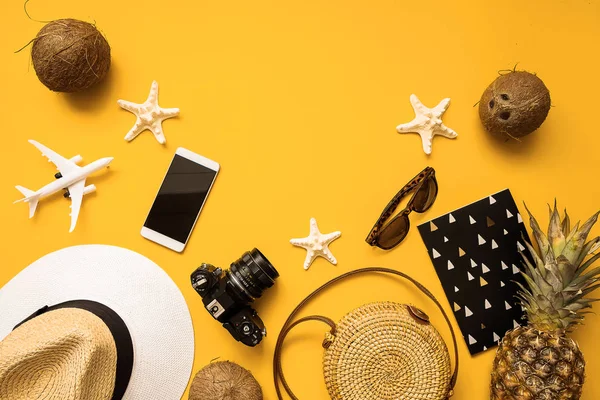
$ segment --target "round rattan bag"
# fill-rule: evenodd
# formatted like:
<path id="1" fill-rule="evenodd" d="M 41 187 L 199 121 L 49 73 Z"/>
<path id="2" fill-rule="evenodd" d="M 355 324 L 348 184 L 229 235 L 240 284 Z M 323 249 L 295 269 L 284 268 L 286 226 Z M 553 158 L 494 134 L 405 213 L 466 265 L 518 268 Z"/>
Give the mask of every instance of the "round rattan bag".
<path id="1" fill-rule="evenodd" d="M 324 380 L 331 399 L 339 400 L 446 400 L 452 395 L 458 372 L 458 355 L 455 336 L 449 320 L 441 305 L 427 289 L 408 276 L 395 270 L 380 268 L 364 268 L 347 273 L 330 281 L 305 298 L 292 313 L 284 325 L 277 342 L 274 359 L 274 373 L 276 390 L 279 399 L 283 399 L 279 385 L 280 381 L 289 396 L 297 400 L 286 381 L 281 366 L 281 350 L 285 337 L 294 326 L 305 321 L 316 320 L 328 324 L 332 330 L 325 335 L 323 365 Z M 293 321 L 295 315 L 311 298 L 336 282 L 348 276 L 367 272 L 379 272 L 395 274 L 409 280 L 438 306 L 450 328 L 454 345 L 455 369 L 452 373 L 450 357 L 446 344 L 425 313 L 414 306 L 390 302 L 380 302 L 363 305 L 345 315 L 337 324 L 328 318 L 321 316 L 309 316 Z"/>

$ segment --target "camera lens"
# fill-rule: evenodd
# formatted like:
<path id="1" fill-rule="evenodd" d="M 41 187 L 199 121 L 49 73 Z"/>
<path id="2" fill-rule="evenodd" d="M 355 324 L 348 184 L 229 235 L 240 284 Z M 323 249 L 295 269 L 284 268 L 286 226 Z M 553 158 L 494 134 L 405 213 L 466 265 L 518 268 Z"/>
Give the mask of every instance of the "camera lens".
<path id="1" fill-rule="evenodd" d="M 268 260 L 256 247 L 252 251 L 244 253 L 241 258 L 231 264 L 231 267 L 227 274 L 228 281 L 240 296 L 250 302 L 257 298 L 261 297 L 263 291 L 273 286 L 275 279 L 279 277 L 279 273 Z"/>

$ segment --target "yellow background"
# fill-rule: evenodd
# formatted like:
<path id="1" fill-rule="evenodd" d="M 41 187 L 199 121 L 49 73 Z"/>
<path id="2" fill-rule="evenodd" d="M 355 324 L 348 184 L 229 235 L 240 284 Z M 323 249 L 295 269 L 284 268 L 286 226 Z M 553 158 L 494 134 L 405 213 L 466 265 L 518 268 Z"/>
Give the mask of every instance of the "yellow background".
<path id="1" fill-rule="evenodd" d="M 64 247 L 88 243 L 105 243 L 129 248 L 148 257 L 165 269 L 184 293 L 192 314 L 196 335 L 195 372 L 215 358 L 234 360 L 252 371 L 263 387 L 266 399 L 274 400 L 271 365 L 274 344 L 283 321 L 300 299 L 326 280 L 351 269 L 375 264 L 395 268 L 423 282 L 452 313 L 417 230 L 418 224 L 509 186 L 519 205 L 525 200 L 544 226 L 547 222 L 546 203 L 558 198 L 560 207 L 567 206 L 573 219 L 584 219 L 598 209 L 598 147 L 600 143 L 598 124 L 600 4 L 597 0 L 413 1 L 210 1 L 108 0 L 95 2 L 72 0 L 33 0 L 28 8 L 34 18 L 46 20 L 70 17 L 96 22 L 112 46 L 113 66 L 105 83 L 85 93 L 70 95 L 51 93 L 37 80 L 28 51 L 12 54 L 36 35 L 43 25 L 26 19 L 21 0 L 4 0 L 1 7 L 0 41 L 2 142 L 0 200 L 1 241 L 0 286 L 40 256 Z M 257 349 L 237 344 L 202 308 L 201 300 L 189 286 L 189 274 L 203 261 L 226 267 L 244 251 L 259 246 L 282 275 L 256 306 L 271 333 Z M 222 170 L 183 256 L 145 240 L 138 234 L 169 162 L 179 145 L 222 163 Z M 537 72 L 551 90 L 553 108 L 542 128 L 519 144 L 494 141 L 482 130 L 474 104 L 499 70 L 512 68 L 519 61 L 519 68 Z M 87 162 L 106 156 L 115 156 L 111 170 L 88 181 L 98 186 L 98 193 L 86 197 L 75 233 L 69 234 L 69 203 L 59 195 L 42 203 L 34 219 L 28 221 L 26 205 L 11 203 L 20 197 L 14 184 L 36 189 L 52 180 L 55 171 L 26 139 L 35 139 L 65 156 L 82 155 Z M 439 198 L 426 215 L 411 214 L 413 228 L 405 242 L 389 253 L 370 248 L 363 240 L 380 212 L 396 191 L 428 164 L 437 170 Z M 354 307 L 375 300 L 413 301 L 428 311 L 449 344 L 449 335 L 435 309 L 406 285 L 384 278 L 362 277 L 333 290 L 308 310 L 338 319 Z M 311 323 L 291 336 L 286 348 L 284 365 L 291 384 L 303 400 L 327 398 L 322 377 L 320 344 L 325 327 Z M 181 108 L 181 117 L 164 122 L 167 146 L 160 146 L 149 131 L 128 144 L 122 139 L 136 119 L 116 105 L 117 98 L 143 103 L 154 79 L 160 83 L 160 105 Z M 424 155 L 418 135 L 397 135 L 395 126 L 414 118 L 408 96 L 414 92 L 430 108 L 447 96 L 453 100 L 443 122 L 460 134 L 456 141 L 436 136 L 431 157 Z M 471 358 L 460 337 L 461 365 L 455 399 L 486 399 L 494 350 Z M 340 263 L 336 267 L 319 258 L 307 273 L 302 268 L 305 252 L 288 244 L 289 238 L 307 236 L 310 216 L 316 218 L 323 233 L 341 229 L 343 236 L 330 247 Z M 588 361 L 583 400 L 600 399 L 600 348 L 597 344 L 600 318 L 591 314 L 575 335 Z"/>

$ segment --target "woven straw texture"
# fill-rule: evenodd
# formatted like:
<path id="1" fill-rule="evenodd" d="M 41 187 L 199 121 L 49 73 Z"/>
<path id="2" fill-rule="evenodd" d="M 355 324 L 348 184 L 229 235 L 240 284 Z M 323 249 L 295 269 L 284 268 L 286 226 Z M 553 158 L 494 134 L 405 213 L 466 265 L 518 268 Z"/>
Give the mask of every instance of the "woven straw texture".
<path id="1" fill-rule="evenodd" d="M 378 400 L 399 399 L 422 400 L 446 400 L 450 391 L 451 367 L 448 350 L 441 336 L 431 324 L 416 320 L 409 312 L 406 305 L 389 302 L 379 302 L 364 305 L 347 314 L 337 326 L 337 331 L 334 337 L 328 336 L 330 343 L 324 354 L 324 373 L 325 381 L 330 397 L 334 400 Z"/>
<path id="2" fill-rule="evenodd" d="M 0 342 L 0 400 L 27 400 L 36 399 L 59 400 L 110 400 L 114 389 L 117 357 L 117 352 L 113 337 L 107 326 L 95 315 L 82 309 L 59 309 L 42 315 L 23 324 Z"/>

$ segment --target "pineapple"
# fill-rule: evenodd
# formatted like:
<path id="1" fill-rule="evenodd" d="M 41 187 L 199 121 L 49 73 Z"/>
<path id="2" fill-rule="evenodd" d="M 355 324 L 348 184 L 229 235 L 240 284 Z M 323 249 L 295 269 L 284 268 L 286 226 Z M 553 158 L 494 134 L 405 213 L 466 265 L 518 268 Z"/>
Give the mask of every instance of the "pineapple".
<path id="1" fill-rule="evenodd" d="M 562 222 L 555 203 L 554 210 L 550 209 L 550 221 L 547 235 L 542 232 L 536 220 L 528 210 L 530 224 L 538 246 L 538 253 L 528 244 L 530 259 L 522 254 L 525 268 L 524 277 L 528 287 L 520 286 L 519 298 L 526 311 L 527 325 L 507 332 L 500 344 L 494 360 L 491 383 L 491 400 L 519 400 L 523 399 L 546 400 L 580 399 L 585 375 L 585 360 L 576 342 L 566 335 L 582 323 L 586 308 L 591 308 L 591 303 L 598 300 L 584 297 L 599 287 L 600 267 L 588 268 L 600 257 L 600 253 L 593 254 L 600 246 L 600 237 L 585 241 L 600 212 L 592 216 L 580 227 L 578 222 L 571 231 L 569 217 L 566 211 Z"/>

